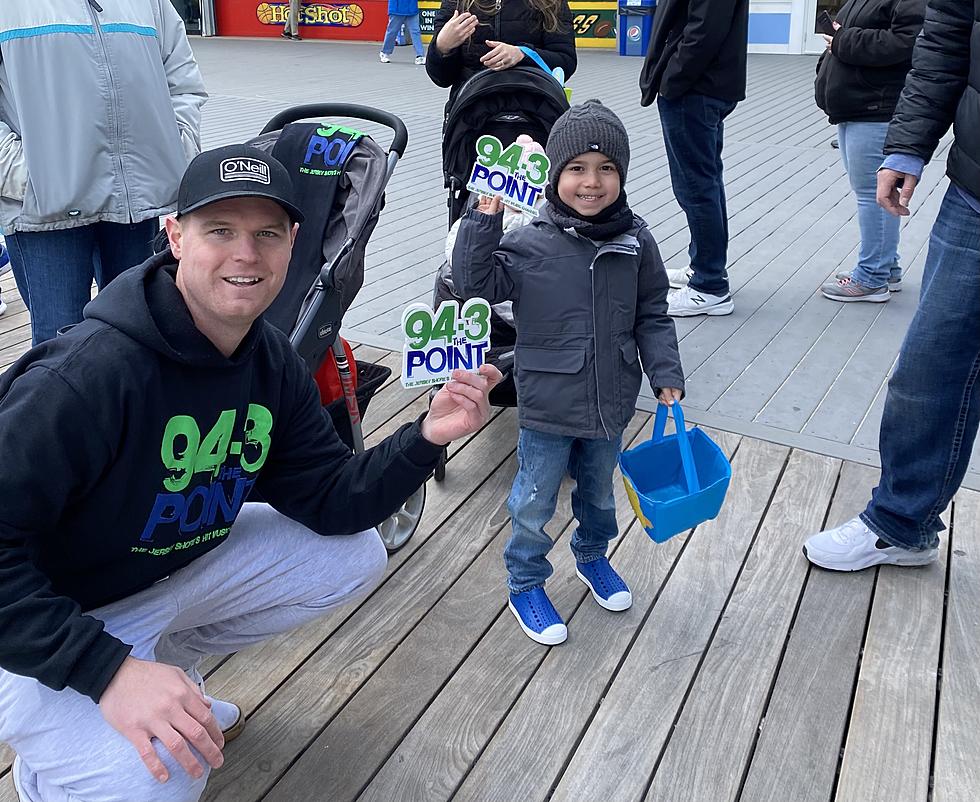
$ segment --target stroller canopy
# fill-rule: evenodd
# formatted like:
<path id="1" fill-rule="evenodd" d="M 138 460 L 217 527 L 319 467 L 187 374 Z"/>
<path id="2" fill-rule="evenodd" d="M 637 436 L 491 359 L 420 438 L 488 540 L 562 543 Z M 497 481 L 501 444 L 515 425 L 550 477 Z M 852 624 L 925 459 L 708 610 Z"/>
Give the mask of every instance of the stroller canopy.
<path id="1" fill-rule="evenodd" d="M 504 71 L 481 71 L 468 80 L 461 88 L 447 115 L 443 139 L 443 167 L 446 188 L 458 188 L 466 183 L 474 162 L 476 141 L 480 135 L 491 134 L 498 137 L 505 145 L 513 142 L 519 133 L 527 133 L 543 145 L 556 119 L 570 107 L 563 89 L 554 78 L 536 66 L 520 66 Z"/>

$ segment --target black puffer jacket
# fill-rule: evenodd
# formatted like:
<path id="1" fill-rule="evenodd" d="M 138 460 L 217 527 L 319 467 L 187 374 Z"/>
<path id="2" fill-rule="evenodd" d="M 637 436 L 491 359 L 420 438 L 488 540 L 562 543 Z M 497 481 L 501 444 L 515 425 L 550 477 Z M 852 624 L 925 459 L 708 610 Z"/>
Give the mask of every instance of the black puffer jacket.
<path id="1" fill-rule="evenodd" d="M 952 180 L 976 197 L 980 197 L 980 65 L 980 0 L 930 0 L 921 34 L 916 45 L 910 72 L 889 129 L 884 149 L 885 154 L 900 153 L 916 155 L 928 161 L 952 122 L 956 139 L 947 159 L 947 173 Z"/>
<path id="2" fill-rule="evenodd" d="M 435 18 L 433 37 L 426 56 L 426 71 L 437 86 L 451 87 L 448 108 L 463 82 L 486 67 L 479 60 L 491 49 L 485 44 L 488 39 L 518 46 L 526 46 L 536 51 L 551 69 L 562 68 L 567 79 L 575 72 L 577 61 L 571 11 L 566 0 L 561 0 L 559 11 L 560 28 L 552 33 L 545 30 L 543 16 L 525 0 L 497 0 L 498 11 L 494 15 L 487 16 L 474 9 L 480 23 L 470 40 L 447 54 L 441 54 L 435 44 L 439 33 L 458 7 L 458 0 L 444 0 Z"/>
<path id="3" fill-rule="evenodd" d="M 836 20 L 842 27 L 834 34 L 831 50 L 823 55 L 818 63 L 815 90 L 816 103 L 828 116 L 831 123 L 866 121 L 886 122 L 891 119 L 910 67 L 915 40 L 922 27 L 925 10 L 925 0 L 850 0 L 840 10 Z"/>

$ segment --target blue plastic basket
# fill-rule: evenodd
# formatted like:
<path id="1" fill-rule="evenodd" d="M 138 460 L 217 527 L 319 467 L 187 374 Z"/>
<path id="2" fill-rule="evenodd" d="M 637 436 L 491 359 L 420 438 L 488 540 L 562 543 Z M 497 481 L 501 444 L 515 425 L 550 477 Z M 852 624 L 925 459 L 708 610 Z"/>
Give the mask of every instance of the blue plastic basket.
<path id="1" fill-rule="evenodd" d="M 731 465 L 716 443 L 698 427 L 687 431 L 680 403 L 671 406 L 677 432 L 664 438 L 668 407 L 658 404 L 652 439 L 620 454 L 619 463 L 629 499 L 636 515 L 650 537 L 657 542 L 664 542 L 673 536 L 718 516 L 731 478 Z"/>

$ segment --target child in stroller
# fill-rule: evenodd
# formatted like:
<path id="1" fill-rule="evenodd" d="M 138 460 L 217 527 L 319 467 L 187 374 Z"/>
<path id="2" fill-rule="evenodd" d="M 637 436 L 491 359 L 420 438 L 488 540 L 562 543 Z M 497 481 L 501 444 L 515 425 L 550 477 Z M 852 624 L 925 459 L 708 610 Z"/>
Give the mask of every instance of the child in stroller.
<path id="1" fill-rule="evenodd" d="M 448 190 L 449 230 L 446 249 L 447 257 L 436 273 L 433 300 L 434 309 L 447 300 L 462 301 L 452 282 L 451 257 L 457 222 L 465 211 L 477 201 L 465 188 L 474 162 L 476 139 L 485 134 L 495 135 L 505 145 L 515 142 L 520 135 L 539 143 L 545 142 L 553 124 L 569 106 L 564 90 L 554 77 L 536 66 L 520 66 L 503 72 L 486 71 L 477 73 L 463 85 L 448 111 L 443 134 L 443 165 L 445 185 Z M 490 343 L 487 360 L 501 371 L 505 378 L 491 393 L 490 400 L 494 406 L 517 406 L 516 390 L 512 374 L 513 350 L 516 336 L 511 303 L 492 306 Z M 508 212 L 506 226 L 517 227 L 529 218 Z M 445 476 L 445 459 L 436 470 L 435 477 L 439 481 Z"/>

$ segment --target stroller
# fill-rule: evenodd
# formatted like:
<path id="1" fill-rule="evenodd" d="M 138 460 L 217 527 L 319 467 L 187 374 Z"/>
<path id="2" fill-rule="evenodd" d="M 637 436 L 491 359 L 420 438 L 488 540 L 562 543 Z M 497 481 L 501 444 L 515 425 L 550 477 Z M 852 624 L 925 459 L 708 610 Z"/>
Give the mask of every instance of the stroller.
<path id="1" fill-rule="evenodd" d="M 505 146 L 514 142 L 519 134 L 528 134 L 541 143 L 545 142 L 554 123 L 569 107 L 563 88 L 553 77 L 536 66 L 520 66 L 501 72 L 487 70 L 477 73 L 462 86 L 447 114 L 443 134 L 443 167 L 445 186 L 449 191 L 448 204 L 450 229 L 475 200 L 465 187 L 474 163 L 476 140 L 485 133 L 495 135 Z M 514 350 L 516 332 L 510 301 L 491 307 L 490 349 L 486 359 L 504 373 L 504 380 L 491 391 L 490 402 L 495 406 L 516 406 L 517 396 L 513 373 Z M 449 263 L 445 260 L 436 274 L 432 308 L 447 300 L 463 301 L 455 292 Z M 447 454 L 445 450 L 433 477 L 438 481 L 444 480 Z"/>
<path id="2" fill-rule="evenodd" d="M 324 397 L 326 384 L 340 385 L 342 396 L 325 405 L 338 433 L 355 454 L 365 451 L 361 420 L 375 391 L 392 375 L 389 367 L 354 360 L 339 335 L 342 319 L 363 283 L 365 247 L 378 221 L 386 187 L 408 142 L 408 130 L 398 117 L 374 108 L 349 104 L 328 103 L 297 106 L 277 114 L 250 144 L 282 160 L 293 178 L 306 219 L 298 235 L 283 288 L 264 318 L 288 335 L 293 346 L 310 367 Z M 392 516 L 377 527 L 389 553 L 401 548 L 416 531 L 425 503 L 424 485 Z M 387 154 L 374 140 L 357 130 L 323 121 L 327 116 L 373 121 L 395 132 Z"/>

